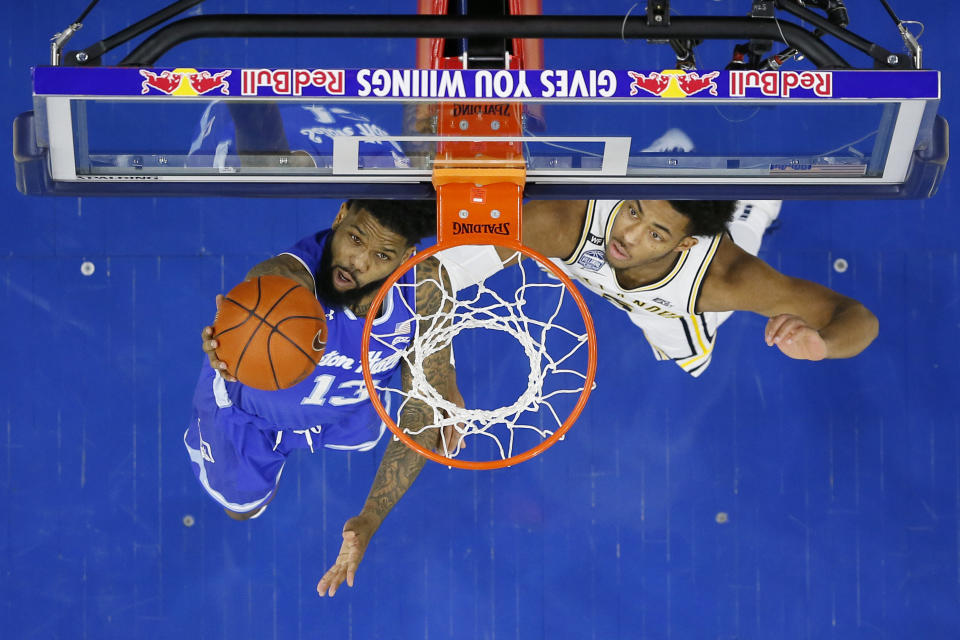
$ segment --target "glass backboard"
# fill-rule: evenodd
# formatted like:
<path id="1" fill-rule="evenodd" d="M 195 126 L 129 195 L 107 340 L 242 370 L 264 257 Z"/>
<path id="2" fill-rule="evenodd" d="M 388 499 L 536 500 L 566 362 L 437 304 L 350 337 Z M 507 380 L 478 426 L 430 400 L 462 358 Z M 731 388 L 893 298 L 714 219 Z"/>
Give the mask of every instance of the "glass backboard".
<path id="1" fill-rule="evenodd" d="M 19 186 L 24 193 L 181 195 L 362 196 L 421 197 L 430 194 L 437 144 L 452 138 L 436 136 L 439 103 L 452 104 L 458 140 L 482 150 L 485 142 L 516 142 L 526 169 L 526 196 L 542 198 L 625 197 L 668 198 L 728 197 L 813 198 L 929 197 L 935 191 L 946 160 L 946 126 L 935 116 L 941 90 L 938 71 L 641 71 L 627 70 L 219 69 L 39 68 L 34 69 L 35 111 L 20 118 L 15 138 Z M 476 114 L 507 114 L 514 104 L 521 104 L 521 135 L 505 135 Z"/>

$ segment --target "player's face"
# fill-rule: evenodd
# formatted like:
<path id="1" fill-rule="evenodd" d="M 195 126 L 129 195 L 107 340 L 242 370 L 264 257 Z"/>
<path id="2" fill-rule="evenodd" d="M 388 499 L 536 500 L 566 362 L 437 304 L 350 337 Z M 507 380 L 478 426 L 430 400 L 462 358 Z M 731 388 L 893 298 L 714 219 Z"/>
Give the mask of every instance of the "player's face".
<path id="1" fill-rule="evenodd" d="M 697 241 L 685 233 L 690 220 L 674 209 L 666 200 L 649 200 L 645 201 L 629 200 L 621 205 L 614 222 L 606 248 L 606 260 L 615 269 L 627 269 L 652 264 L 670 257 L 673 253 L 687 249 Z"/>
<path id="2" fill-rule="evenodd" d="M 343 206 L 333 225 L 333 234 L 330 242 L 331 262 L 328 276 L 333 290 L 339 293 L 368 289 L 375 284 L 374 291 L 413 251 L 404 237 L 382 226 L 374 216 L 364 209 L 350 210 Z"/>

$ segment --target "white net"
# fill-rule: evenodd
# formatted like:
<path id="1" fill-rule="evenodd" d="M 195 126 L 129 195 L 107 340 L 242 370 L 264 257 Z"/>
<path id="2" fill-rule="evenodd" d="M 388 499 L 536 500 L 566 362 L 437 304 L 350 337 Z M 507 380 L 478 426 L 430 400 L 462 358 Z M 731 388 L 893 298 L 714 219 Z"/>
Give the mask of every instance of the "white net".
<path id="1" fill-rule="evenodd" d="M 561 429 L 583 392 L 588 376 L 589 353 L 587 325 L 573 295 L 561 281 L 534 260 L 527 260 L 453 295 L 445 291 L 442 311 L 428 317 L 410 308 L 417 321 L 411 341 L 404 345 L 398 334 L 372 333 L 370 347 L 381 350 L 387 359 L 403 358 L 412 372 L 412 386 L 407 392 L 396 386 L 397 380 L 377 388 L 402 396 L 401 408 L 412 399 L 421 400 L 433 410 L 433 423 L 409 434 L 415 435 L 427 429 L 440 429 L 442 446 L 453 458 L 468 450 L 470 459 L 507 459 L 535 447 Z M 453 345 L 457 358 L 457 381 L 467 407 L 458 406 L 428 382 L 420 364 L 449 345 Z M 441 286 L 435 281 L 421 281 L 396 287 Z M 399 298 L 416 300 L 414 292 Z M 455 450 L 450 441 L 460 441 Z"/>

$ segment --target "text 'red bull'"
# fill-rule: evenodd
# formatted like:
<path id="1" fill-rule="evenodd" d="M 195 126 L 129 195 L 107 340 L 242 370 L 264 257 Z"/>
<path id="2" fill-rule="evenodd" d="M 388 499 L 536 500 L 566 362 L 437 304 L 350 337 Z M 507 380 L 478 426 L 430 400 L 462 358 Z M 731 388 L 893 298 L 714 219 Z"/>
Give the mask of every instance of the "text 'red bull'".
<path id="1" fill-rule="evenodd" d="M 300 96 L 305 88 L 310 87 L 323 88 L 328 95 L 343 95 L 345 86 L 343 70 L 310 69 L 283 69 L 279 70 L 263 69 L 243 69 L 241 73 L 242 82 L 241 87 L 241 95 L 258 95 L 259 87 L 269 87 L 274 95 L 289 95 Z"/>
<path id="2" fill-rule="evenodd" d="M 790 71 L 772 71 L 740 70 L 729 72 L 730 97 L 745 97 L 748 89 L 757 89 L 761 95 L 775 97 L 790 97 L 792 92 L 797 89 L 811 91 L 816 97 L 832 97 L 832 73 L 828 71 L 804 71 L 800 72 Z"/>

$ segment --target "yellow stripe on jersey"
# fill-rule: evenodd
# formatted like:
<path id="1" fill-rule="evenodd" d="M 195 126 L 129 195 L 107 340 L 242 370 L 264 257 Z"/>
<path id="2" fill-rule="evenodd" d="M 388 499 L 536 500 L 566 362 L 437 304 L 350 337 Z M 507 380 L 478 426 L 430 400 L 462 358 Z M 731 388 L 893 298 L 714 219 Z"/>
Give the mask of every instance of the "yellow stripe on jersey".
<path id="1" fill-rule="evenodd" d="M 581 234 L 576 247 L 569 257 L 562 260 L 566 265 L 574 264 L 583 250 L 591 231 L 593 218 L 596 204 L 596 200 L 589 200 L 587 206 L 587 210 L 583 226 L 582 225 Z"/>
<path id="2" fill-rule="evenodd" d="M 711 246 L 702 263 L 691 288 L 688 303 L 688 313 L 692 316 L 696 314 L 696 303 L 699 296 L 701 285 L 722 239 L 722 234 L 717 234 L 712 241 Z"/>
<path id="3" fill-rule="evenodd" d="M 688 318 L 692 321 L 697 342 L 701 351 L 699 354 L 687 359 L 681 360 L 677 360 L 677 364 L 685 370 L 688 370 L 705 358 L 711 355 L 715 342 L 705 339 L 706 333 L 705 327 L 701 328 L 701 321 L 698 315 L 693 315 Z"/>
<path id="4" fill-rule="evenodd" d="M 684 250 L 675 264 L 672 270 L 661 280 L 648 285 L 642 286 L 628 290 L 631 292 L 645 291 L 659 288 L 666 285 L 675 277 L 679 274 L 689 255 L 689 250 Z"/>
<path id="5" fill-rule="evenodd" d="M 604 230 L 604 240 L 605 244 L 609 241 L 612 228 L 621 208 L 625 203 L 627 201 L 621 200 L 614 207 L 611 211 L 607 220 L 606 227 Z"/>

